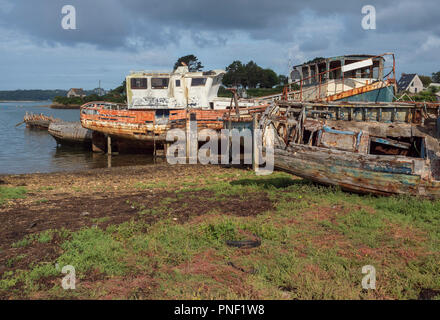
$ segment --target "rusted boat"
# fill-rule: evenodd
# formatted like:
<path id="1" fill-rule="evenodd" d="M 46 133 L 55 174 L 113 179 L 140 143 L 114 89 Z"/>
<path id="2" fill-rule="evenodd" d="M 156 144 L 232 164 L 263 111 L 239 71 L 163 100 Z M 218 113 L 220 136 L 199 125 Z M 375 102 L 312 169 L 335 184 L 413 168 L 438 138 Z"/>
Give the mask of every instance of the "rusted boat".
<path id="1" fill-rule="evenodd" d="M 140 141 L 145 145 L 161 144 L 165 141 L 167 131 L 173 128 L 182 128 L 189 119 L 197 120 L 198 127 L 219 130 L 223 128 L 223 116 L 233 108 L 236 104 L 240 107 L 244 108 L 257 106 L 266 103 L 251 99 L 241 100 L 217 97 L 217 93 L 223 76 L 225 72 L 221 70 L 217 70 L 202 72 L 189 72 L 185 65 L 172 72 L 151 72 L 147 71 L 133 72 L 126 77 L 127 105 L 104 102 L 91 102 L 84 104 L 81 108 L 81 123 L 83 127 L 110 137 L 115 140 Z M 94 135 L 98 140 L 102 140 L 102 136 Z M 102 150 L 102 147 L 96 147 L 95 150 Z"/>
<path id="2" fill-rule="evenodd" d="M 269 133 L 268 129 L 273 129 L 274 163 L 275 167 L 322 184 L 335 185 L 350 191 L 383 195 L 408 194 L 432 197 L 440 197 L 440 111 L 438 103 L 422 103 L 393 102 L 395 86 L 395 61 L 393 53 L 379 56 L 346 56 L 316 61 L 292 68 L 293 78 L 298 81 L 301 89 L 292 91 L 286 90 L 281 98 L 274 102 L 260 117 L 260 126 L 264 131 L 263 143 Z M 386 66 L 384 56 L 391 56 L 390 66 Z M 359 87 L 353 82 L 348 88 L 346 84 L 355 80 L 362 83 Z"/>
<path id="3" fill-rule="evenodd" d="M 376 103 L 346 102 L 324 103 L 281 101 L 272 105 L 260 119 L 260 124 L 267 134 L 269 128 L 274 129 L 274 147 L 275 167 L 288 171 L 294 174 L 323 184 L 334 185 L 352 191 L 386 195 L 395 194 L 409 194 L 433 197 L 440 197 L 440 119 L 439 104 L 419 103 Z"/>
<path id="4" fill-rule="evenodd" d="M 77 146 L 90 146 L 92 142 L 92 131 L 88 129 L 83 128 L 80 122 L 70 122 L 59 121 L 50 123 L 48 129 L 48 133 L 58 142 L 56 143 L 62 145 Z"/>

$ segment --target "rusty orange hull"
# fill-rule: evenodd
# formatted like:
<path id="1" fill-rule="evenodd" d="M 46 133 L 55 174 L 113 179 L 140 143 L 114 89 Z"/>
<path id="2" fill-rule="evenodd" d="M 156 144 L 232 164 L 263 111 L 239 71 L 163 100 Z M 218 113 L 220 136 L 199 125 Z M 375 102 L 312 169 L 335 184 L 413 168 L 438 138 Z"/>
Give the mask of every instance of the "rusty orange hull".
<path id="1" fill-rule="evenodd" d="M 223 128 L 223 116 L 227 110 L 202 110 L 198 109 L 188 110 L 167 110 L 167 117 L 157 117 L 158 110 L 129 110 L 125 108 L 119 108 L 115 105 L 99 102 L 85 104 L 81 108 L 81 123 L 83 127 L 92 130 L 108 135 L 130 140 L 151 141 L 164 141 L 168 130 L 175 128 L 185 128 L 188 119 L 192 119 L 197 120 L 198 128 L 201 129 L 208 128 L 217 130 Z"/>

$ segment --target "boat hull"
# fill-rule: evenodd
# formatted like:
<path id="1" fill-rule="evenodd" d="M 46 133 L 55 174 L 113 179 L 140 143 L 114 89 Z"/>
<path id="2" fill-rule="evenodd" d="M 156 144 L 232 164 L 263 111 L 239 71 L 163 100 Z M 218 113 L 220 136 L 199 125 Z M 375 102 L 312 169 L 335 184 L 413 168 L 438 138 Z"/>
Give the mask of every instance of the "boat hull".
<path id="1" fill-rule="evenodd" d="M 434 197 L 440 196 L 440 182 L 427 178 L 424 171 L 425 159 L 394 157 L 374 156 L 333 150 L 317 147 L 297 145 L 284 150 L 279 148 L 275 148 L 275 167 L 287 171 L 296 175 L 322 184 L 339 186 L 344 190 L 382 195 L 407 194 Z"/>

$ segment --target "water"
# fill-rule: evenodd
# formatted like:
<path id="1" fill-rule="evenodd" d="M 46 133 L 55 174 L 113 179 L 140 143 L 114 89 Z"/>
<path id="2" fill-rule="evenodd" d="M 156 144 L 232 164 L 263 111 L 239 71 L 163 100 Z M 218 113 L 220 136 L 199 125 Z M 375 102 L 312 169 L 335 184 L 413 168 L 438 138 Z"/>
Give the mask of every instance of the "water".
<path id="1" fill-rule="evenodd" d="M 72 171 L 76 170 L 108 167 L 108 155 L 96 154 L 87 149 L 58 146 L 54 139 L 44 130 L 39 130 L 26 128 L 25 124 L 15 127 L 18 123 L 22 122 L 26 112 L 31 112 L 36 114 L 40 113 L 67 121 L 79 121 L 80 115 L 79 110 L 63 109 L 53 109 L 43 106 L 51 103 L 46 101 L 44 102 L 0 102 L 0 174 L 12 174 L 46 172 Z M 152 157 L 147 155 L 117 155 L 111 157 L 111 166 L 120 166 L 144 164 L 149 164 L 153 163 Z"/>

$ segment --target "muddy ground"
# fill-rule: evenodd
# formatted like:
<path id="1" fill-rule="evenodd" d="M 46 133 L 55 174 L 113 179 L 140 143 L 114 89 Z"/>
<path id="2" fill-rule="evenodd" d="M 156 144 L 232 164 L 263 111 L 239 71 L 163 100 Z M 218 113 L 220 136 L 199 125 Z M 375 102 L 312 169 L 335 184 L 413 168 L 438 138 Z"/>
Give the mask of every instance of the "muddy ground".
<path id="1" fill-rule="evenodd" d="M 98 226 L 105 229 L 109 225 L 119 224 L 132 219 L 152 224 L 164 217 L 173 216 L 176 221 L 183 223 L 194 217 L 201 215 L 213 210 L 223 210 L 227 208 L 227 214 L 239 216 L 250 216 L 272 208 L 271 202 L 266 195 L 250 194 L 245 202 L 238 196 L 230 196 L 226 207 L 224 202 L 218 200 L 214 201 L 205 199 L 212 197 L 212 191 L 187 192 L 184 199 L 176 199 L 175 189 L 179 187 L 181 180 L 212 175 L 220 175 L 224 173 L 230 173 L 231 169 L 218 167 L 196 166 L 170 166 L 164 163 L 153 166 L 120 167 L 108 169 L 96 169 L 85 171 L 64 173 L 11 175 L 1 176 L 2 185 L 9 187 L 25 187 L 28 191 L 25 199 L 13 199 L 0 208 L 0 273 L 27 266 L 32 263 L 54 259 L 60 254 L 59 243 L 55 238 L 51 243 L 22 248 L 15 248 L 10 246 L 27 236 L 50 230 L 64 229 L 74 231 L 87 227 Z M 151 208 L 157 207 L 164 198 L 171 199 L 167 211 L 157 215 L 137 215 L 140 206 Z M 26 256 L 12 267 L 7 267 L 4 263 L 18 255 Z M 156 182 L 161 183 L 160 187 L 154 188 Z M 144 188 L 151 183 L 153 188 Z"/>

